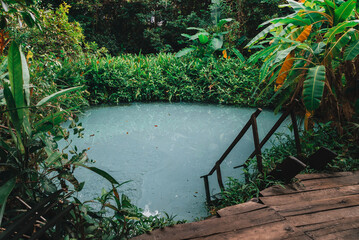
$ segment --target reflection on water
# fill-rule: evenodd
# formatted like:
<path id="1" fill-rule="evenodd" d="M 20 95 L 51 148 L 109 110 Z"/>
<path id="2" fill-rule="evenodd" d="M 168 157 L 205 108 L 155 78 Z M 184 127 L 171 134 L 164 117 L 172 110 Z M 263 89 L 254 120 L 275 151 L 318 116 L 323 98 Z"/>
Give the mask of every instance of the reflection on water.
<path id="1" fill-rule="evenodd" d="M 90 148 L 88 154 L 90 158 L 96 161 L 94 165 L 110 173 L 117 181 L 122 182 L 132 180 L 121 187 L 122 191 L 131 198 L 132 202 L 143 209 L 148 214 L 164 211 L 172 215 L 177 215 L 177 219 L 193 220 L 195 217 L 206 217 L 204 184 L 200 176 L 207 174 L 248 120 L 254 109 L 204 104 L 172 103 L 135 103 L 127 106 L 105 107 L 97 107 L 89 109 L 80 119 L 85 129 L 84 139 L 74 139 L 74 144 L 80 149 Z M 252 138 L 252 131 L 250 130 L 228 156 L 222 166 L 223 177 L 240 177 L 242 171 L 232 167 L 242 163 L 254 149 Z M 87 182 L 79 197 L 85 200 L 99 195 L 103 186 L 109 186 L 104 180 L 82 168 L 77 174 L 78 179 Z M 258 127 L 260 139 L 266 134 L 279 117 L 268 111 L 263 111 L 258 118 Z M 219 188 L 214 174 L 210 179 L 211 193 L 217 193 Z"/>

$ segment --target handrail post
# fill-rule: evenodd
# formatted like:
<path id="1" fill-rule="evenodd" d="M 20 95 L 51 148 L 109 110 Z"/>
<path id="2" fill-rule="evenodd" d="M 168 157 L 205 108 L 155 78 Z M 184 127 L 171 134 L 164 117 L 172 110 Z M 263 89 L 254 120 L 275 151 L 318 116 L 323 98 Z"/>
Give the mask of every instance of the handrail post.
<path id="1" fill-rule="evenodd" d="M 262 174 L 263 174 L 263 168 L 262 159 L 261 150 L 258 133 L 258 129 L 257 125 L 256 118 L 253 114 L 251 117 L 252 124 L 253 136 L 255 148 L 258 171 Z"/>
<path id="2" fill-rule="evenodd" d="M 302 154 L 300 140 L 298 128 L 296 117 L 294 112 L 292 108 L 291 114 L 290 112 L 292 124 L 294 132 L 295 141 L 297 153 L 298 156 L 301 156 Z"/>
<path id="3" fill-rule="evenodd" d="M 205 186 L 206 198 L 207 204 L 210 205 L 211 203 L 210 193 L 209 186 L 208 175 L 204 175 L 206 176 L 203 176 Z"/>
<path id="4" fill-rule="evenodd" d="M 279 127 L 290 114 L 291 114 L 293 106 L 297 101 L 295 101 L 281 116 L 274 125 L 264 138 L 262 140 L 259 145 L 260 148 L 262 148 L 265 144 Z M 248 158 L 245 163 L 251 159 L 256 155 L 256 150 L 254 150 L 250 156 Z M 242 165 L 236 166 L 233 168 L 235 169 L 243 166 L 243 163 Z M 299 136 L 298 134 L 298 138 L 299 140 Z"/>
<path id="5" fill-rule="evenodd" d="M 220 164 L 216 164 L 216 169 L 217 177 L 219 185 L 219 187 L 220 187 L 223 192 L 225 188 L 224 189 L 224 185 L 222 179 Z"/>

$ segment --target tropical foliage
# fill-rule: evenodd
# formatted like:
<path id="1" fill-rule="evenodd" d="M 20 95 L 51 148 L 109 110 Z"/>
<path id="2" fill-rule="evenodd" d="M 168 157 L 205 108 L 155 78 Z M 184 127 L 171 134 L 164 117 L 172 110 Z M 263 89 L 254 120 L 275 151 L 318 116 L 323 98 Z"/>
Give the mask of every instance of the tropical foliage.
<path id="1" fill-rule="evenodd" d="M 258 70 L 244 67 L 243 61 L 234 56 L 227 60 L 221 54 L 219 59 L 212 57 L 205 62 L 190 55 L 181 58 L 177 58 L 170 54 L 159 54 L 155 56 L 133 55 L 123 55 L 119 57 L 94 58 L 80 57 L 75 60 L 57 60 L 58 64 L 49 62 L 45 67 L 42 61 L 33 60 L 32 65 L 35 70 L 39 65 L 39 71 L 33 70 L 34 79 L 47 79 L 51 77 L 60 85 L 71 87 L 84 84 L 88 88 L 83 94 L 91 104 L 117 104 L 123 102 L 141 101 L 146 102 L 154 101 L 187 102 L 201 102 L 230 104 L 240 106 L 270 106 L 269 99 L 273 91 L 261 97 L 257 104 L 251 96 L 256 87 L 255 79 L 258 74 Z M 77 96 L 72 98 L 70 102 L 62 101 L 63 106 L 73 106 L 72 102 L 80 104 L 82 99 Z M 68 101 L 72 96 L 67 96 Z"/>
<path id="2" fill-rule="evenodd" d="M 332 119 L 342 123 L 352 119 L 354 112 L 354 103 L 358 100 L 355 94 L 358 74 L 357 68 L 359 61 L 357 57 L 359 53 L 359 32 L 356 27 L 359 23 L 356 0 L 351 0 L 344 2 L 326 0 L 322 1 L 309 0 L 297 2 L 292 0 L 288 0 L 288 4 L 283 7 L 290 7 L 294 12 L 284 17 L 272 19 L 262 24 L 267 27 L 248 43 L 247 47 L 261 50 L 250 57 L 249 63 L 253 64 L 263 62 L 260 72 L 260 82 L 264 82 L 268 87 L 273 85 L 278 93 L 285 93 L 286 98 L 282 101 L 291 100 L 301 95 L 307 112 L 307 116 L 313 115 L 314 110 L 318 110 L 324 119 Z"/>
<path id="3" fill-rule="evenodd" d="M 202 28 L 192 27 L 187 28 L 187 30 L 195 30 L 198 32 L 193 35 L 186 34 L 182 34 L 182 36 L 187 38 L 190 41 L 194 44 L 189 47 L 183 49 L 176 54 L 177 57 L 181 57 L 192 52 L 195 52 L 195 57 L 200 58 L 205 58 L 212 57 L 215 52 L 222 51 L 227 51 L 224 47 L 224 37 L 228 32 L 223 30 L 224 25 L 233 20 L 229 18 L 230 19 L 223 19 L 219 20 L 214 27 L 214 33 L 211 34 Z M 227 58 L 227 56 L 224 57 Z"/>
<path id="4" fill-rule="evenodd" d="M 92 166 L 85 151 L 71 145 L 70 132 L 81 138 L 84 131 L 76 116 L 81 107 L 93 104 L 145 101 L 174 101 L 205 102 L 257 107 L 278 107 L 300 96 L 308 119 L 315 115 L 325 121 L 333 120 L 341 124 L 356 120 L 354 112 L 359 112 L 358 90 L 359 18 L 357 0 L 309 0 L 305 1 L 259 0 L 165 0 L 134 0 L 95 0 L 73 1 L 0 0 L 0 232 L 11 225 L 28 206 L 34 206 L 54 192 L 61 188 L 64 208 L 73 203 L 77 208 L 65 217 L 66 226 L 59 235 L 64 238 L 111 239 L 128 238 L 163 226 L 175 224 L 172 216 L 146 216 L 119 190 L 122 184 L 106 172 Z M 303 151 L 309 154 L 320 146 L 326 146 L 339 153 L 339 157 L 328 166 L 327 170 L 358 170 L 358 123 L 351 123 L 352 129 L 344 128 L 343 135 L 338 135 L 330 122 L 301 134 Z M 221 206 L 246 201 L 257 195 L 261 189 L 275 183 L 269 178 L 258 178 L 254 160 L 245 174 L 251 183 L 244 183 L 231 179 L 222 201 Z M 110 185 L 97 198 L 82 202 L 71 194 L 82 190 L 85 183 L 79 182 L 73 174 L 80 166 L 107 179 Z M 276 146 L 263 154 L 265 168 L 270 169 L 280 160 L 294 152 L 295 144 L 289 135 L 280 135 Z M 260 33 L 249 42 L 245 51 L 242 45 L 258 32 L 257 23 L 264 20 Z M 169 53 L 186 47 L 186 39 L 189 46 L 175 55 Z M 108 52 L 114 55 L 125 52 L 138 54 L 123 54 L 116 57 L 108 56 Z M 70 125 L 68 130 L 60 127 L 66 120 Z M 53 209 L 50 217 L 61 211 L 61 207 Z M 287 2 L 278 11 L 276 4 Z M 65 144 L 64 150 L 59 148 L 59 140 Z M 48 235 L 53 236 L 55 230 L 49 228 Z M 143 53 L 160 53 L 156 55 L 143 55 Z M 98 44 L 109 49 L 98 48 Z"/>
<path id="5" fill-rule="evenodd" d="M 6 57 L 1 56 L 0 73 L 0 195 L 0 220 L 1 232 L 5 230 L 20 217 L 22 212 L 35 206 L 57 190 L 61 189 L 61 204 L 44 215 L 45 223 L 71 203 L 77 207 L 64 217 L 65 227 L 55 233 L 53 228 L 48 229 L 47 236 L 55 238 L 94 238 L 98 239 L 105 237 L 109 239 L 127 238 L 154 228 L 176 223 L 171 216 L 163 217 L 157 216 L 145 217 L 137 207 L 133 205 L 125 195 L 119 195 L 118 188 L 122 185 L 106 172 L 91 166 L 85 150 L 79 151 L 76 146 L 72 146 L 69 137 L 70 132 L 59 125 L 67 120 L 71 123 L 69 129 L 73 131 L 75 135 L 82 136 L 84 130 L 73 113 L 73 108 L 62 109 L 64 105 L 55 102 L 65 95 L 71 96 L 71 92 L 80 90 L 83 86 L 78 86 L 57 91 L 57 86 L 48 75 L 46 79 L 51 87 L 50 94 L 43 93 L 38 94 L 38 89 L 44 87 L 44 78 L 37 87 L 31 84 L 28 62 L 32 57 L 28 54 L 26 58 L 19 45 L 14 39 L 7 39 L 1 42 Z M 111 191 L 102 193 L 101 197 L 93 201 L 98 204 L 96 208 L 90 207 L 87 202 L 83 203 L 76 198 L 70 198 L 74 192 L 81 191 L 85 183 L 77 180 L 74 173 L 78 167 L 82 167 L 102 176 L 109 181 L 112 187 Z M 31 12 L 30 4 L 20 1 L 1 1 L 5 16 L 8 9 L 13 14 L 15 8 Z M 14 18 L 20 21 L 25 15 L 16 15 L 6 16 L 7 21 L 13 25 L 5 25 L 2 33 L 15 34 L 20 27 L 15 25 Z M 58 144 L 60 140 L 65 142 L 65 148 L 60 150 Z M 48 64 L 44 63 L 43 69 L 47 69 Z M 5 47 L 11 42 L 10 49 Z M 36 67 L 38 72 L 41 66 Z"/>

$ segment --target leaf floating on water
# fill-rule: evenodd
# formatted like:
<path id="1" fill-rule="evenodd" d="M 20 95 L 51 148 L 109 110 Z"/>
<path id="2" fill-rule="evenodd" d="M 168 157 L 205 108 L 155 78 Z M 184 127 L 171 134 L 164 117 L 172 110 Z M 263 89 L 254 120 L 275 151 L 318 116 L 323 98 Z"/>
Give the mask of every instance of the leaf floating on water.
<path id="1" fill-rule="evenodd" d="M 154 125 L 154 127 L 158 127 L 158 125 Z"/>
<path id="2" fill-rule="evenodd" d="M 126 132 L 127 135 L 130 133 Z"/>

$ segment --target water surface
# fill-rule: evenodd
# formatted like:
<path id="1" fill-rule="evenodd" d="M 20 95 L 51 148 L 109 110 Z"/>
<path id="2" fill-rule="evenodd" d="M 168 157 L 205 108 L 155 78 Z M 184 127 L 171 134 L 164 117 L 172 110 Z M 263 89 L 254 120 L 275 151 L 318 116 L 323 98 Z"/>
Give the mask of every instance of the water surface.
<path id="1" fill-rule="evenodd" d="M 173 103 L 135 103 L 130 105 L 118 106 L 95 107 L 86 111 L 80 119 L 85 129 L 85 138 L 80 140 L 74 139 L 74 144 L 80 149 L 90 148 L 87 156 L 96 161 L 95 166 L 109 172 L 117 181 L 122 182 L 132 180 L 121 187 L 122 191 L 131 198 L 132 202 L 149 213 L 166 212 L 173 215 L 177 215 L 176 219 L 194 220 L 196 218 L 208 216 L 205 206 L 205 194 L 203 181 L 200 176 L 207 174 L 230 144 L 248 120 L 255 109 L 203 104 Z M 242 170 L 232 168 L 243 163 L 254 149 L 252 134 L 251 128 L 239 143 L 228 156 L 222 166 L 223 180 L 230 176 L 239 178 Z M 79 196 L 83 200 L 98 196 L 104 186 L 110 187 L 106 181 L 85 169 L 81 169 L 76 176 L 87 183 Z M 262 139 L 280 116 L 264 110 L 257 119 L 260 139 Z M 218 193 L 218 186 L 215 173 L 210 179 L 211 194 Z M 280 130 L 284 132 L 286 122 Z"/>

